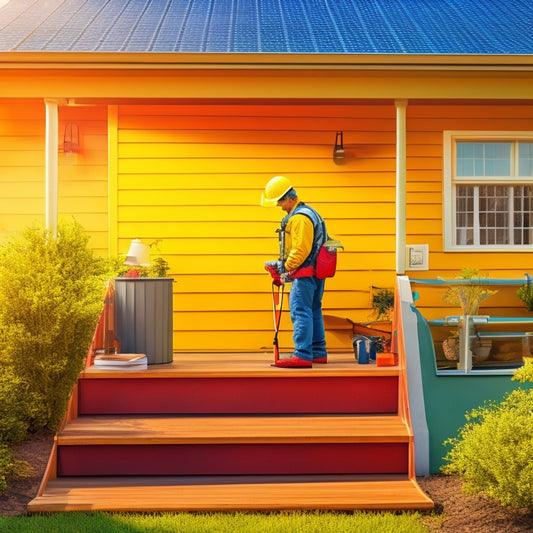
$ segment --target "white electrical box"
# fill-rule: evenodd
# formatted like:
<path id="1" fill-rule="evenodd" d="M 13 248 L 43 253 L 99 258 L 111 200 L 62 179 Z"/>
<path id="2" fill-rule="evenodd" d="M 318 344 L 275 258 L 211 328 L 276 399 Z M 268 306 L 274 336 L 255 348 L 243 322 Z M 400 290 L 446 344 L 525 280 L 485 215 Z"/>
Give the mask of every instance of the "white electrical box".
<path id="1" fill-rule="evenodd" d="M 429 245 L 425 244 L 420 245 L 406 245 L 406 270 L 429 270 Z"/>

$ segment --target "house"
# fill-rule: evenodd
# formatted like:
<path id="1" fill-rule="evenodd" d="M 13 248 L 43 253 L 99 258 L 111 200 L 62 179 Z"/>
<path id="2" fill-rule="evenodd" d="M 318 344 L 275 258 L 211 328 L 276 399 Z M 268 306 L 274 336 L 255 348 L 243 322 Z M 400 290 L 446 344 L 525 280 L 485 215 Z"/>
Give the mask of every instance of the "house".
<path id="1" fill-rule="evenodd" d="M 303 200 L 317 207 L 327 221 L 329 232 L 344 243 L 337 276 L 328 281 L 324 301 L 330 350 L 351 347 L 351 323 L 371 320 L 372 287 L 394 287 L 398 275 L 420 278 L 453 277 L 465 266 L 479 269 L 495 278 L 516 279 L 531 269 L 533 231 L 533 8 L 528 1 L 467 0 L 460 2 L 358 0 L 314 2 L 299 0 L 278 3 L 217 0 L 210 2 L 128 2 L 86 3 L 73 0 L 11 0 L 0 6 L 0 237 L 4 238 L 36 220 L 54 228 L 58 217 L 76 217 L 90 233 L 93 247 L 101 254 L 124 254 L 133 238 L 158 242 L 174 279 L 174 352 L 254 352 L 269 349 L 272 335 L 271 286 L 262 264 L 277 256 L 276 226 L 281 214 L 258 205 L 265 182 L 276 174 L 289 176 Z M 521 305 L 513 291 L 504 291 L 492 302 L 491 314 Z M 438 297 L 419 302 L 429 320 L 442 316 L 445 308 Z M 341 133 L 346 157 L 336 162 L 332 153 Z M 290 329 L 285 322 L 280 333 L 281 349 L 290 347 Z"/>

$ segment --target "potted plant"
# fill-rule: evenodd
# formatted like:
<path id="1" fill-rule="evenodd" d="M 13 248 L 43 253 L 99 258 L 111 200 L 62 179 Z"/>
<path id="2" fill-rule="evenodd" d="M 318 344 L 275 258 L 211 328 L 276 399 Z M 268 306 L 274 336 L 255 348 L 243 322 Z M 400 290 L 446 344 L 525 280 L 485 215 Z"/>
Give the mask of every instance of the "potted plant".
<path id="1" fill-rule="evenodd" d="M 489 356 L 491 352 L 492 348 L 492 339 L 483 338 L 476 336 L 472 341 L 470 347 L 475 361 L 480 362 L 486 360 Z"/>
<path id="2" fill-rule="evenodd" d="M 533 281 L 530 275 L 526 273 L 526 283 L 517 290 L 517 294 L 520 299 L 524 304 L 529 311 L 533 311 Z"/>
<path id="3" fill-rule="evenodd" d="M 387 321 L 391 320 L 394 307 L 394 293 L 392 289 L 384 288 L 373 288 L 372 299 L 372 306 L 375 312 L 377 321 Z"/>
<path id="4" fill-rule="evenodd" d="M 442 343 L 443 352 L 447 360 L 454 361 L 459 361 L 459 330 L 454 330 Z"/>
<path id="5" fill-rule="evenodd" d="M 158 241 L 146 246 L 138 239 L 133 239 L 124 264 L 130 268 L 124 276 L 114 278 L 115 298 L 114 305 L 115 331 L 122 353 L 144 353 L 147 357 L 148 365 L 173 362 L 173 278 L 166 276 L 170 265 L 161 257 L 154 257 L 153 253 Z"/>
<path id="6" fill-rule="evenodd" d="M 479 272 L 477 269 L 463 268 L 460 275 L 453 280 L 447 280 L 451 283 L 443 297 L 443 301 L 451 305 L 456 305 L 460 307 L 462 319 L 459 330 L 443 342 L 443 350 L 447 359 L 455 360 L 451 357 L 455 356 L 456 361 L 459 357 L 459 347 L 461 334 L 466 334 L 469 340 L 475 334 L 474 327 L 467 317 L 477 315 L 481 302 L 498 292 L 488 288 L 479 278 Z M 492 341 L 486 339 L 482 339 L 478 336 L 470 343 L 470 348 L 476 362 L 482 361 L 489 356 L 492 345 Z"/>
<path id="7" fill-rule="evenodd" d="M 447 290 L 442 300 L 451 305 L 458 305 L 461 309 L 462 316 L 468 316 L 477 315 L 479 307 L 482 301 L 495 294 L 498 291 L 489 289 L 479 280 L 479 272 L 477 269 L 463 268 L 460 275 L 453 280 L 449 280 L 452 284 Z"/>

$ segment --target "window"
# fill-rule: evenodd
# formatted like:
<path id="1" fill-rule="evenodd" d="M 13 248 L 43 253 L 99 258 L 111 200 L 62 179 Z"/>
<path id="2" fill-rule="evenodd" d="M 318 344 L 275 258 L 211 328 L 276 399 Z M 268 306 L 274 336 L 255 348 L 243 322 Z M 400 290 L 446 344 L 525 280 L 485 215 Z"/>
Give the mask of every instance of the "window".
<path id="1" fill-rule="evenodd" d="M 445 132 L 444 232 L 446 250 L 485 250 L 489 249 L 518 250 L 533 246 L 533 135 L 516 135 L 478 132 L 474 134 Z"/>

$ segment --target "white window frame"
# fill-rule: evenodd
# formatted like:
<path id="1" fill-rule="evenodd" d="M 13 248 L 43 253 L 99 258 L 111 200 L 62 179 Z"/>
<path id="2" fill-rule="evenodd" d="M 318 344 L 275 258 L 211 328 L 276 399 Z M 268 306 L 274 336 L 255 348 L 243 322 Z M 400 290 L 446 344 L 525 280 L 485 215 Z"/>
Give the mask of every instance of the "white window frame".
<path id="1" fill-rule="evenodd" d="M 462 252 L 466 251 L 471 252 L 511 252 L 515 251 L 520 252 L 533 249 L 532 244 L 503 246 L 497 245 L 459 245 L 455 244 L 456 229 L 455 224 L 455 216 L 456 200 L 454 179 L 456 162 L 456 141 L 470 141 L 474 142 L 493 141 L 511 142 L 516 141 L 533 141 L 533 132 L 493 131 L 443 131 L 443 169 L 444 173 L 443 180 L 443 217 L 444 251 L 449 252 L 457 251 Z M 495 184 L 502 182 L 497 178 L 483 177 L 467 179 L 469 183 L 490 184 L 491 180 Z M 533 177 L 515 177 L 512 182 L 521 185 L 533 185 Z"/>

